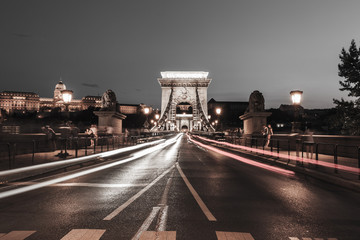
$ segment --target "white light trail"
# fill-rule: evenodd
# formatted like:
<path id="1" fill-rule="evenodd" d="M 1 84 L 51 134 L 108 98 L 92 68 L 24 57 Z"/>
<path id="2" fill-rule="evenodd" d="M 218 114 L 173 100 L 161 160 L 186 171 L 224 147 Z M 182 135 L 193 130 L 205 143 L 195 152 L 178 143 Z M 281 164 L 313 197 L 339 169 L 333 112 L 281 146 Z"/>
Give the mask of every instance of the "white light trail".
<path id="1" fill-rule="evenodd" d="M 39 183 L 33 185 L 20 188 L 7 191 L 0 193 L 0 199 L 1 199 L 19 194 L 34 190 L 54 184 L 65 181 L 82 176 L 103 170 L 132 161 L 139 158 L 166 147 L 176 142 L 177 140 L 182 134 L 178 134 L 178 135 L 172 138 L 167 140 L 163 143 L 147 149 L 138 152 L 132 156 L 126 159 L 104 165 L 76 173 L 66 176 L 54 179 Z M 115 150 L 111 152 L 118 151 L 119 150 Z M 101 156 L 103 153 L 98 155 Z M 113 154 L 120 153 L 118 152 Z"/>

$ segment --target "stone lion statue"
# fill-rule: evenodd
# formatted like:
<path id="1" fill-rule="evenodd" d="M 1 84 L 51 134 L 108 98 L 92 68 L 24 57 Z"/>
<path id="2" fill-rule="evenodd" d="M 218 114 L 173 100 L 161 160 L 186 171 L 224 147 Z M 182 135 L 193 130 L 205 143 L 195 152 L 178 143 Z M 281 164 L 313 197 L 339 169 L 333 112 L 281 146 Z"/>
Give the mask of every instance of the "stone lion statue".
<path id="1" fill-rule="evenodd" d="M 107 110 L 112 111 L 116 110 L 116 97 L 115 93 L 111 90 L 109 88 L 102 96 L 102 103 L 101 110 Z"/>
<path id="2" fill-rule="evenodd" d="M 262 93 L 257 90 L 252 92 L 249 98 L 249 105 L 246 112 L 263 112 L 265 109 L 264 101 L 264 97 L 263 97 Z"/>

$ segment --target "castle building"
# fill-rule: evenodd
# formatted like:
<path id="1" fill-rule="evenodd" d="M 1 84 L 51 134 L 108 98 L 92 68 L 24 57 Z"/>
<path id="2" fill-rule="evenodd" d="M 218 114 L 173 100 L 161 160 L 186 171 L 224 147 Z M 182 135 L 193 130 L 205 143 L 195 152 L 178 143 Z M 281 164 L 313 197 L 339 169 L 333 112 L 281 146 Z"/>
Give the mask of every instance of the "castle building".
<path id="1" fill-rule="evenodd" d="M 2 91 L 4 92 L 0 92 L 0 109 L 4 110 L 8 113 L 13 112 L 34 112 L 39 111 L 40 103 L 40 99 L 38 94 L 31 92 L 6 91 Z"/>
<path id="2" fill-rule="evenodd" d="M 62 96 L 62 91 L 66 89 L 66 85 L 60 80 L 56 85 L 54 91 L 53 98 L 41 98 L 38 94 L 31 92 L 10 91 L 6 91 L 0 92 L 0 109 L 8 114 L 10 113 L 19 112 L 23 113 L 28 112 L 50 111 L 55 108 L 61 109 L 61 111 L 65 111 L 65 105 Z M 86 96 L 81 99 L 72 99 L 68 107 L 69 111 L 79 111 L 86 110 L 90 107 L 99 108 L 102 106 L 102 101 L 101 96 Z M 120 112 L 127 114 L 136 114 L 138 109 L 139 105 L 125 104 L 119 104 Z"/>

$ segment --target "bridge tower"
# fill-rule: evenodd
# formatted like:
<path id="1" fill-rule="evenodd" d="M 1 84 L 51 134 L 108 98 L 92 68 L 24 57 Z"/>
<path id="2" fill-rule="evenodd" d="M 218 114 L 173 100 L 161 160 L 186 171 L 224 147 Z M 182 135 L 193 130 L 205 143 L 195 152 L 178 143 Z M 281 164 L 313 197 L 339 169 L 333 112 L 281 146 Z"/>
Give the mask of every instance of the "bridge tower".
<path id="1" fill-rule="evenodd" d="M 152 129 L 175 131 L 214 131 L 214 129 L 211 125 L 208 118 L 207 99 L 207 89 L 211 81 L 208 77 L 208 72 L 188 71 L 166 71 L 161 73 L 162 78 L 157 78 L 162 89 L 161 115 L 157 125 Z"/>

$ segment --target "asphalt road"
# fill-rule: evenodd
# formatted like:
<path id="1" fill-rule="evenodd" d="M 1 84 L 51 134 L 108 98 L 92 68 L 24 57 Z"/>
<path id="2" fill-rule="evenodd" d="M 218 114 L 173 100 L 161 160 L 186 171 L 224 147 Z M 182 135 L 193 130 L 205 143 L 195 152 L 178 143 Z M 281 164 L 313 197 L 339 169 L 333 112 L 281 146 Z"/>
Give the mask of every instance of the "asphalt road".
<path id="1" fill-rule="evenodd" d="M 84 235 L 82 239 L 137 239 L 152 235 L 163 236 L 167 235 L 169 239 L 197 239 L 201 240 L 230 239 L 231 234 L 238 239 L 272 240 L 289 239 L 321 239 L 360 240 L 360 194 L 343 189 L 305 176 L 288 174 L 246 164 L 228 156 L 205 149 L 196 145 L 183 136 L 176 143 L 159 150 L 152 150 L 140 158 L 124 163 L 125 157 L 111 161 L 119 164 L 54 184 L 0 199 L 0 233 L 6 234 L 10 233 L 20 235 L 19 239 L 36 240 L 69 239 L 76 240 L 78 236 Z M 71 172 L 1 187 L 0 194 L 10 190 L 21 189 L 43 182 L 96 168 L 92 166 Z M 107 160 L 102 166 L 111 163 Z"/>

